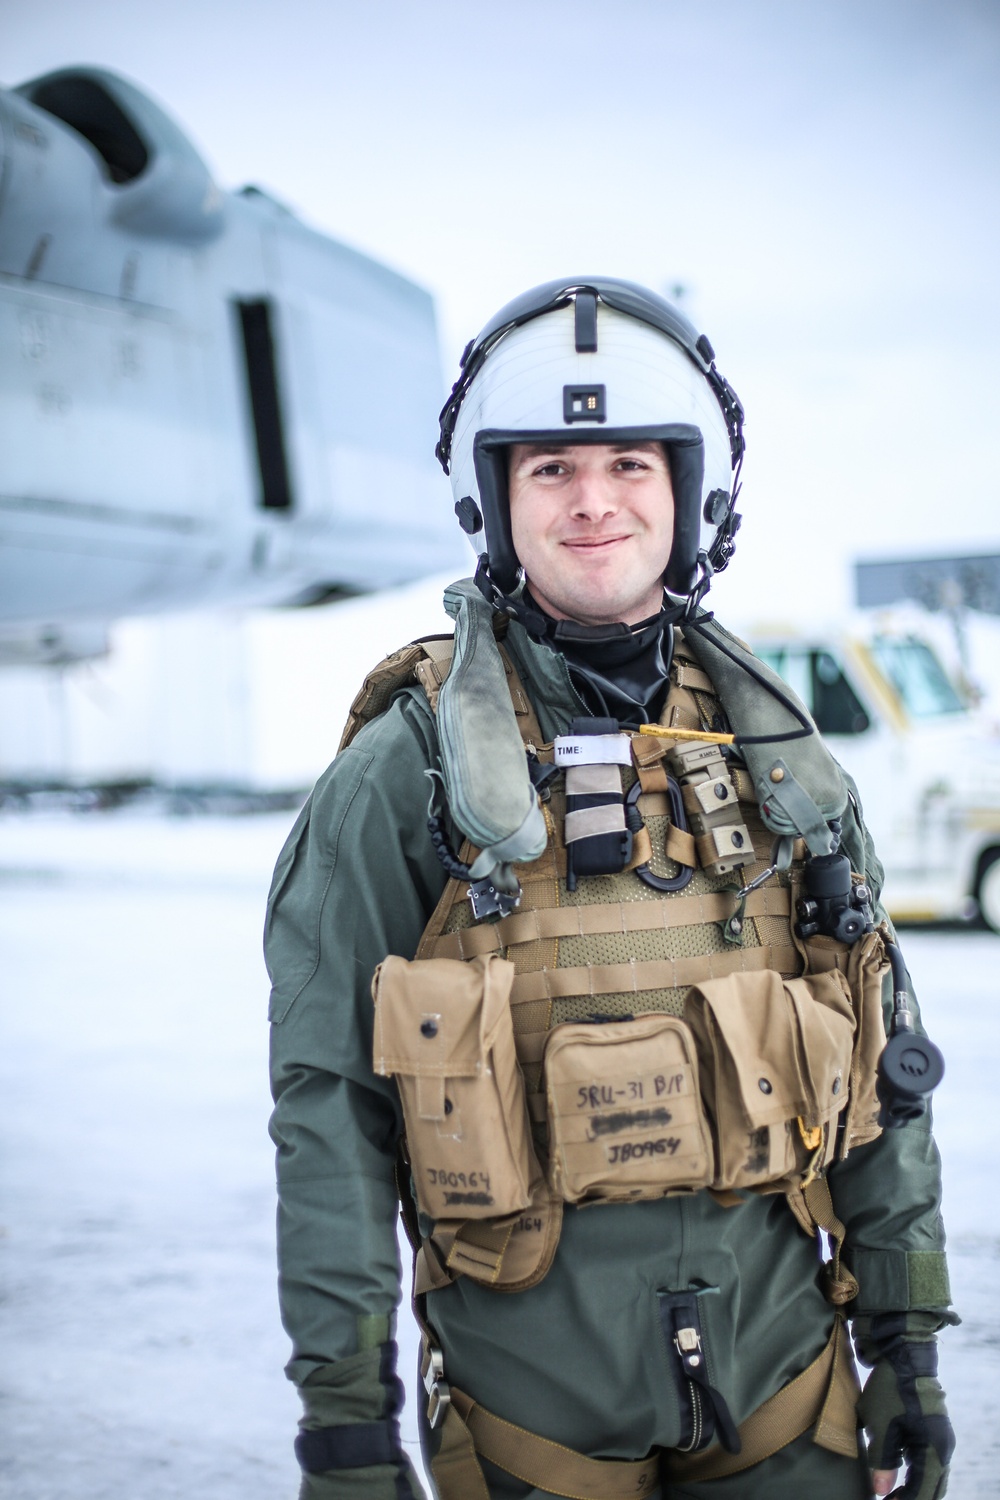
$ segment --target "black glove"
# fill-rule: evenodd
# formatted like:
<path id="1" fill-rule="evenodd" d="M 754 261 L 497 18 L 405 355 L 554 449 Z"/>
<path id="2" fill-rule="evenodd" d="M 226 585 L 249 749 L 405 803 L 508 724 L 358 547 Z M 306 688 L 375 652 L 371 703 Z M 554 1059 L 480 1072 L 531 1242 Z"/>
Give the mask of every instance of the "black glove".
<path id="1" fill-rule="evenodd" d="M 954 1433 L 946 1412 L 944 1392 L 937 1378 L 937 1350 L 935 1334 L 942 1320 L 926 1312 L 884 1314 L 854 1320 L 855 1343 L 860 1361 L 873 1368 L 857 1404 L 859 1415 L 868 1437 L 868 1462 L 873 1469 L 897 1470 L 905 1460 L 909 1465 L 905 1484 L 891 1492 L 899 1500 L 940 1500 L 946 1493 L 950 1460 L 955 1446 Z"/>

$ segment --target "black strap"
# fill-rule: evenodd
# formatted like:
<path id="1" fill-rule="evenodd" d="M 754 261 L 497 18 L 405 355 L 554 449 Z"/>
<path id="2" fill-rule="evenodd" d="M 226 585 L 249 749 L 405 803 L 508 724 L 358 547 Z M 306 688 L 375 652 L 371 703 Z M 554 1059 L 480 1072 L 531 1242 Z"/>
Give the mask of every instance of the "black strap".
<path id="1" fill-rule="evenodd" d="M 301 1468 L 308 1473 L 317 1474 L 332 1470 L 351 1469 L 398 1462 L 400 1457 L 397 1424 L 393 1419 L 301 1431 L 294 1441 L 295 1453 Z"/>
<path id="2" fill-rule="evenodd" d="M 380 1346 L 379 1381 L 385 1393 L 385 1416 L 379 1420 L 300 1431 L 293 1447 L 302 1470 L 312 1474 L 382 1465 L 395 1465 L 397 1469 L 397 1490 L 402 1500 L 412 1500 L 412 1492 L 406 1476 L 405 1458 L 402 1451 L 398 1418 L 404 1402 L 404 1387 L 396 1372 L 397 1345 L 392 1339 Z"/>
<path id="3" fill-rule="evenodd" d="M 691 1410 L 680 1409 L 683 1427 L 682 1447 L 684 1451 L 697 1452 L 706 1447 L 715 1437 L 729 1454 L 738 1454 L 741 1450 L 741 1439 L 723 1395 L 710 1383 L 707 1368 L 707 1355 L 703 1343 L 697 1293 L 692 1292 L 670 1293 L 659 1289 L 657 1293 L 661 1324 L 668 1348 L 676 1353 L 680 1374 L 687 1387 L 686 1394 Z M 700 1410 L 701 1421 L 697 1421 L 695 1413 Z"/>

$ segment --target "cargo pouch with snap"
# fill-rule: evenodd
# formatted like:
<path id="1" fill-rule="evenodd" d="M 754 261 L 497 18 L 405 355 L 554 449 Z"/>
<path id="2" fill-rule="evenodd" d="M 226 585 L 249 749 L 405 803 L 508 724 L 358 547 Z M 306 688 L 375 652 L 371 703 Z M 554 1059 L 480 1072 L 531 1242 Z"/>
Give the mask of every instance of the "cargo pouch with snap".
<path id="1" fill-rule="evenodd" d="M 817 1172 L 833 1158 L 838 1115 L 848 1104 L 855 1022 L 847 977 L 835 970 L 784 981 L 776 971 L 741 972 L 693 986 L 685 999 L 685 1017 L 695 1037 L 704 1102 L 713 1127 L 716 1151 L 716 1170 L 712 1186 L 718 1189 L 744 1188 L 778 1192 L 798 1184 L 804 1174 Z"/>
<path id="2" fill-rule="evenodd" d="M 655 1199 L 673 1191 L 701 1189 L 710 1183 L 713 1170 L 712 1147 L 700 1100 L 696 1057 L 691 1034 L 680 1018 L 660 1013 L 604 1024 L 566 1023 L 552 1030 L 543 1055 L 550 1151 L 549 1176 L 553 1188 L 565 1201 Z"/>
<path id="3" fill-rule="evenodd" d="M 467 962 L 451 959 L 409 961 L 391 955 L 376 970 L 372 987 L 375 1003 L 374 1072 L 397 1077 L 416 1196 L 421 1211 L 435 1219 L 486 1219 L 515 1213 L 530 1205 L 532 1178 L 538 1175 L 530 1135 L 522 1074 L 516 1059 L 509 1000 L 515 966 L 492 953 Z"/>
<path id="4" fill-rule="evenodd" d="M 850 1100 L 837 1154 L 843 1158 L 851 1150 L 876 1138 L 882 1132 L 878 1123 L 880 1106 L 876 1093 L 877 1064 L 886 1043 L 882 999 L 882 982 L 889 968 L 883 941 L 889 936 L 888 929 L 884 926 L 864 935 L 851 946 L 819 934 L 796 942 L 805 956 L 808 974 L 817 974 L 836 968 L 847 977 L 857 1019 L 851 1075 Z"/>

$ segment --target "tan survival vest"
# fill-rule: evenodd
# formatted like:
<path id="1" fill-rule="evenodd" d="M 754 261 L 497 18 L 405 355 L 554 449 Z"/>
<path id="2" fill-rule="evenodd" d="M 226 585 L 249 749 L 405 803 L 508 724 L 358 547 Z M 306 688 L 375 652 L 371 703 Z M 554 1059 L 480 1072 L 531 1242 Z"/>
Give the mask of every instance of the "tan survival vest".
<path id="1" fill-rule="evenodd" d="M 743 825 L 753 841 L 753 861 L 724 875 L 708 873 L 711 840 L 695 840 L 671 821 L 664 761 L 672 729 L 708 729 L 719 711 L 715 689 L 678 636 L 662 723 L 665 737 L 632 736 L 633 767 L 621 769 L 627 785 L 639 779 L 642 822 L 629 867 L 618 874 L 583 877 L 572 891 L 566 881 L 565 794 L 557 780 L 543 806 L 549 837 L 541 858 L 515 868 L 523 891 L 517 910 L 499 920 L 475 922 L 465 880 L 449 879 L 412 962 L 392 956 L 375 973 L 375 1068 L 397 1077 L 404 1109 L 410 1169 L 421 1211 L 434 1224 L 418 1255 L 418 1293 L 464 1276 L 509 1293 L 535 1284 L 546 1274 L 558 1241 L 564 1202 L 625 1201 L 708 1189 L 723 1203 L 738 1203 L 738 1191 L 784 1192 L 804 1229 L 824 1228 L 841 1240 L 823 1174 L 828 1162 L 879 1134 L 873 1067 L 885 1040 L 880 1000 L 885 951 L 877 931 L 850 947 L 825 937 L 798 938 L 793 918 L 806 849 L 797 841 L 790 866 L 747 895 L 738 941 L 723 930 L 736 909 L 735 891 L 769 869 L 772 847 L 747 772 L 729 767 Z M 402 648 L 368 678 L 353 706 L 342 745 L 408 681 L 420 681 L 432 707 L 451 660 L 451 638 L 433 638 Z M 543 761 L 553 759 L 509 656 L 500 646 L 525 747 Z M 661 893 L 635 875 L 640 864 L 663 878 L 675 874 L 679 862 L 698 866 L 684 890 Z M 857 1288 L 839 1268 L 839 1247 L 827 1286 L 832 1301 L 847 1302 Z M 467 843 L 459 854 L 466 863 L 476 853 Z"/>

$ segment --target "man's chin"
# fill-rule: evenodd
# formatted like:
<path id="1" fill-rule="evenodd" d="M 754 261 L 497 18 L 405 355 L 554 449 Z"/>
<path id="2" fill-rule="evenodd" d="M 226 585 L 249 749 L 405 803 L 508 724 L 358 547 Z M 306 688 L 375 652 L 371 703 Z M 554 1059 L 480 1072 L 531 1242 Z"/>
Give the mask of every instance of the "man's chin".
<path id="1" fill-rule="evenodd" d="M 537 601 L 546 612 L 556 619 L 566 619 L 585 626 L 600 626 L 624 623 L 630 626 L 655 614 L 660 606 L 661 593 L 658 589 L 652 597 L 644 593 L 639 601 L 632 595 L 589 590 L 572 594 L 568 593 L 550 601 L 536 595 Z"/>
<path id="2" fill-rule="evenodd" d="M 639 580 L 605 579 L 593 578 L 579 583 L 574 589 L 566 591 L 567 597 L 572 599 L 573 612 L 571 616 L 583 623 L 604 624 L 622 622 L 632 625 L 656 613 L 662 603 L 662 578 L 649 581 L 648 577 Z"/>

